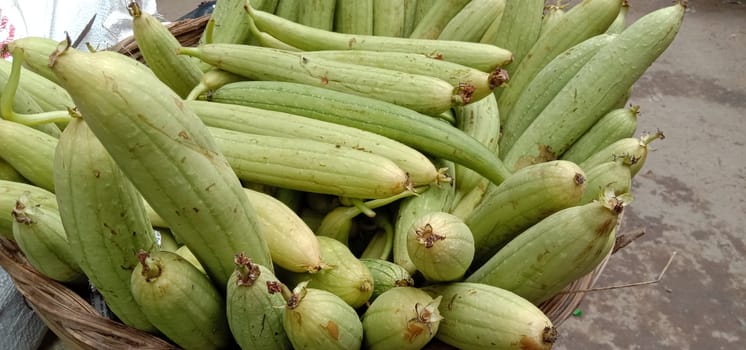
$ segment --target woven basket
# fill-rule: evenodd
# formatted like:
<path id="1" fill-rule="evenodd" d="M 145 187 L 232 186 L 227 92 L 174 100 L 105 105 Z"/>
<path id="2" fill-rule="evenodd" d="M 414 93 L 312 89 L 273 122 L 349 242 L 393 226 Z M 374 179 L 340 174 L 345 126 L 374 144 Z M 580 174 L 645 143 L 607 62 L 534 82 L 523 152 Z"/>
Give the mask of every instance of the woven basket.
<path id="1" fill-rule="evenodd" d="M 69 288 L 44 276 L 30 265 L 15 243 L 4 238 L 0 238 L 0 266 L 10 275 L 19 291 L 25 298 L 27 302 L 54 333 L 71 349 L 178 349 L 178 347 L 159 337 L 124 325 L 100 315 L 86 300 Z M 564 290 L 539 306 L 556 326 L 562 324 L 580 304 L 585 293 L 579 292 L 592 288 L 605 267 L 608 257 L 590 273 L 567 286 Z M 168 26 L 170 30 L 183 46 L 197 46 L 210 15 L 176 22 Z M 142 60 L 137 44 L 133 37 L 129 37 L 108 49 Z M 454 349 L 437 341 L 427 347 L 433 349 Z"/>

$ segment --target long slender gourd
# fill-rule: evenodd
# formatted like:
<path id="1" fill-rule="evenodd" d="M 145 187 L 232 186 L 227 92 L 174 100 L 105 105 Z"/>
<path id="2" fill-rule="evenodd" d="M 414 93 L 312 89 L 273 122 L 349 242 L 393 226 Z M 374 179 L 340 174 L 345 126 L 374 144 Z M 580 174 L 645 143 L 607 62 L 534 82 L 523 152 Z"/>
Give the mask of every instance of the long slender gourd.
<path id="1" fill-rule="evenodd" d="M 428 114 L 437 115 L 456 105 L 468 103 L 471 99 L 471 92 L 464 88 L 454 88 L 443 80 L 421 75 L 409 74 L 398 71 L 363 66 L 358 64 L 344 63 L 287 51 L 256 46 L 223 44 L 209 44 L 196 47 L 183 47 L 179 49 L 180 53 L 200 58 L 203 61 L 224 70 L 255 80 L 282 81 L 298 83 L 383 100 Z"/>
<path id="2" fill-rule="evenodd" d="M 294 22 L 298 21 L 298 15 L 299 3 L 304 0 L 278 0 L 278 2 L 274 12 L 275 15 Z"/>
<path id="3" fill-rule="evenodd" d="M 5 238 L 12 239 L 12 227 L 14 219 L 11 214 L 13 209 L 15 208 L 16 202 L 24 192 L 30 200 L 41 208 L 57 210 L 58 207 L 55 194 L 39 187 L 29 184 L 4 180 L 0 180 L 0 236 Z"/>
<path id="4" fill-rule="evenodd" d="M 406 173 L 393 162 L 381 156 L 350 148 L 342 148 L 332 144 L 309 140 L 299 140 L 291 138 L 250 134 L 215 128 L 211 128 L 210 132 L 236 175 L 242 180 L 310 192 L 330 194 L 354 198 L 383 198 L 406 192 L 412 188 L 412 184 Z"/>
<path id="5" fill-rule="evenodd" d="M 489 148 L 494 154 L 498 154 L 498 142 L 501 130 L 500 123 L 500 114 L 495 96 L 491 94 L 483 99 L 474 103 L 464 106 L 454 108 L 454 113 L 457 120 L 457 127 Z M 470 169 L 461 165 L 456 165 L 455 174 L 457 197 L 460 197 L 477 187 L 484 177 Z"/>
<path id="6" fill-rule="evenodd" d="M 54 173 L 60 216 L 77 263 L 104 298 L 112 311 L 126 324 L 141 330 L 154 331 L 154 327 L 147 319 L 130 293 L 130 279 L 133 270 L 138 263 L 137 253 L 141 251 L 152 252 L 158 250 L 152 228 L 147 216 L 142 197 L 109 155 L 106 150 L 82 119 L 74 118 L 63 132 L 55 152 Z"/>
<path id="7" fill-rule="evenodd" d="M 13 113 L 18 113 L 28 115 L 32 115 L 43 112 L 44 110 L 31 94 L 23 89 L 18 87 L 20 83 L 21 69 L 17 66 L 18 72 L 12 75 L 14 67 L 7 71 L 0 69 L 0 101 L 0 114 L 2 118 L 10 120 L 16 117 Z M 42 123 L 44 124 L 32 125 L 32 128 L 36 129 L 56 138 L 62 133 L 60 129 L 55 123 Z M 25 51 L 18 49 L 12 49 L 15 51 L 9 51 L 13 56 L 18 57 L 13 65 L 18 66 L 18 63 L 23 61 L 21 57 Z"/>
<path id="8" fill-rule="evenodd" d="M 544 5 L 544 0 L 507 0 L 500 19 L 498 26 L 492 30 L 487 30 L 480 40 L 480 42 L 506 48 L 512 52 L 514 56 L 510 71 L 512 73 L 515 68 L 523 59 L 537 38 L 540 30 L 542 12 Z"/>
<path id="9" fill-rule="evenodd" d="M 478 141 L 459 130 L 443 122 L 403 107 L 377 100 L 300 84 L 276 82 L 255 82 L 231 83 L 217 90 L 206 98 L 216 102 L 239 104 L 280 111 L 359 128 L 399 141 L 429 155 L 446 159 L 462 164 L 479 173 L 494 183 L 501 183 L 510 173 L 492 151 Z"/>
<path id="10" fill-rule="evenodd" d="M 567 49 L 593 36 L 604 33 L 610 24 L 618 14 L 621 4 L 621 0 L 584 0 L 566 12 L 549 33 L 536 39 L 532 46 L 526 52 L 524 57 L 509 71 L 513 77 L 510 88 L 501 92 L 498 102 L 500 106 L 510 103 L 522 95 L 525 88 L 542 68 L 558 55 Z"/>
<path id="11" fill-rule="evenodd" d="M 52 81 L 39 74 L 24 67 L 20 78 L 19 89 L 23 91 L 27 94 L 38 104 L 42 111 L 64 110 L 73 106 L 72 100 L 68 93 L 61 87 Z M 3 78 L 11 74 L 12 63 L 4 60 L 0 64 L 0 68 L 3 72 Z"/>
<path id="12" fill-rule="evenodd" d="M 429 39 L 433 40 L 438 38 L 443 29 L 454 16 L 466 6 L 472 0 L 438 0 L 433 2 L 421 16 L 409 37 L 413 39 Z M 421 5 L 424 0 L 420 0 L 418 7 L 426 7 Z"/>
<path id="13" fill-rule="evenodd" d="M 374 19 L 373 14 L 373 0 L 337 0 L 336 5 L 334 29 L 335 32 L 351 34 L 373 35 L 373 23 Z"/>
<path id="14" fill-rule="evenodd" d="M 128 6 L 129 13 L 133 17 L 132 22 L 133 35 L 146 63 L 157 77 L 183 98 L 187 97 L 190 92 L 200 81 L 202 72 L 195 58 L 177 55 L 175 51 L 181 46 L 179 42 L 166 26 L 152 15 L 142 10 L 137 3 L 133 1 Z"/>
<path id="15" fill-rule="evenodd" d="M 2 119 L 0 119 L 0 157 L 10 164 L 21 174 L 33 184 L 52 192 L 54 192 L 54 181 L 52 175 L 52 162 L 55 148 L 58 140 L 54 137 L 28 126 Z"/>
<path id="16" fill-rule="evenodd" d="M 503 157 L 516 141 L 532 122 L 582 67 L 603 47 L 609 44 L 616 36 L 603 34 L 588 39 L 568 49 L 550 62 L 536 75 L 516 101 L 504 101 L 500 107 L 502 131 L 502 136 L 500 140 L 500 153 Z"/>
<path id="17" fill-rule="evenodd" d="M 614 231 L 625 202 L 612 194 L 606 196 L 603 201 L 597 201 L 561 210 L 547 217 L 523 232 L 506 245 L 476 271 L 466 278 L 466 282 L 482 283 L 509 290 L 537 305 L 558 292 L 568 284 L 593 270 L 610 252 L 615 240 Z"/>
<path id="18" fill-rule="evenodd" d="M 622 195 L 631 191 L 631 184 L 632 180 L 631 167 L 637 161 L 635 156 L 621 156 L 616 159 L 600 164 L 590 168 L 586 171 L 587 179 L 587 189 L 580 203 L 585 204 L 602 197 L 607 190 L 612 190 L 615 195 Z"/>
<path id="19" fill-rule="evenodd" d="M 271 260 L 266 243 L 260 234 L 254 210 L 243 191 L 240 181 L 218 149 L 212 136 L 197 116 L 185 107 L 182 99 L 161 82 L 144 66 L 125 56 L 108 54 L 104 52 L 88 53 L 75 51 L 62 46 L 52 55 L 50 64 L 61 83 L 71 95 L 88 125 L 125 174 L 159 215 L 167 222 L 177 237 L 187 245 L 203 264 L 212 279 L 224 286 L 234 268 L 232 257 L 237 251 L 245 251 L 259 264 L 271 266 Z"/>
<path id="20" fill-rule="evenodd" d="M 685 6 L 680 3 L 651 12 L 636 21 L 609 44 L 600 50 L 573 78 L 558 94 L 526 130 L 507 153 L 504 160 L 509 170 L 547 159 L 555 159 L 560 155 L 601 117 L 616 106 L 620 99 L 646 70 L 663 52 L 675 38 L 684 16 Z M 605 74 L 598 74 L 601 70 Z"/>
<path id="21" fill-rule="evenodd" d="M 272 272 L 265 267 L 252 262 L 250 257 L 240 253 L 235 256 L 236 269 L 228 282 L 226 290 L 226 313 L 228 324 L 234 339 L 242 349 L 290 350 L 292 347 L 283 327 L 283 307 L 284 301 L 281 295 L 270 293 L 267 287 L 267 282 L 277 282 L 277 279 Z"/>
<path id="22" fill-rule="evenodd" d="M 392 250 L 393 262 L 402 267 L 412 275 L 417 269 L 409 255 L 407 244 L 407 235 L 410 228 L 419 217 L 432 212 L 446 212 L 450 211 L 455 195 L 455 187 L 453 183 L 443 183 L 441 184 L 431 185 L 429 189 L 422 194 L 402 200 L 398 207 L 394 223 L 394 237 Z M 446 161 L 438 160 L 436 161 L 444 166 L 450 167 L 450 175 L 453 176 L 453 164 Z"/>
<path id="23" fill-rule="evenodd" d="M 571 146 L 563 153 L 561 159 L 568 160 L 580 164 L 593 154 L 599 151 L 612 143 L 624 138 L 628 138 L 633 137 L 636 130 L 640 107 L 636 105 L 625 108 L 621 108 L 612 110 L 601 118 Z"/>
<path id="24" fill-rule="evenodd" d="M 538 308 L 523 298 L 507 290 L 479 283 L 459 282 L 429 286 L 422 289 L 433 296 L 441 296 L 445 302 L 438 307 L 443 318 L 440 322 L 436 338 L 450 345 L 464 350 L 499 349 L 519 349 L 550 350 L 558 337 L 558 332 L 548 317 Z"/>
<path id="25" fill-rule="evenodd" d="M 428 158 L 418 151 L 399 142 L 371 132 L 360 129 L 286 113 L 239 105 L 199 101 L 189 101 L 185 104 L 197 114 L 207 126 L 254 134 L 312 140 L 331 144 L 347 148 L 351 148 L 379 155 L 391 160 L 407 173 L 413 184 L 426 184 L 438 180 L 440 176 L 439 172 Z"/>
<path id="26" fill-rule="evenodd" d="M 475 254 L 475 266 L 479 266 L 492 256 L 499 248 L 521 232 L 551 214 L 558 211 L 578 204 L 587 188 L 585 174 L 578 165 L 566 161 L 554 161 L 530 166 L 520 170 L 498 186 L 490 186 L 481 201 L 465 219 L 465 222 L 472 232 L 477 250 Z"/>
<path id="27" fill-rule="evenodd" d="M 141 306 L 147 317 L 165 336 L 184 349 L 221 349 L 229 347 L 232 341 L 225 312 L 225 298 L 211 282 L 209 278 L 190 263 L 176 253 L 165 251 L 148 254 L 144 252 L 138 254 L 140 262 L 131 273 L 131 292 L 137 303 Z M 227 287 L 227 281 L 223 288 Z"/>
<path id="28" fill-rule="evenodd" d="M 15 182 L 27 183 L 27 180 L 11 165 L 1 158 L 0 159 L 0 180 L 3 180 Z"/>
<path id="29" fill-rule="evenodd" d="M 7 44 L 7 48 L 4 48 L 4 51 L 13 52 L 18 48 L 22 49 L 23 61 L 23 65 L 30 70 L 41 75 L 51 81 L 59 84 L 57 77 L 48 66 L 49 60 L 49 54 L 55 50 L 58 42 L 50 38 L 34 36 L 30 36 L 16 39 Z"/>
<path id="30" fill-rule="evenodd" d="M 13 238 L 31 265 L 44 275 L 59 282 L 68 283 L 79 283 L 85 281 L 85 276 L 78 264 L 71 249 L 63 226 L 58 211 L 54 209 L 39 206 L 29 198 L 26 194 L 22 194 L 18 199 L 12 213 L 14 220 L 12 230 Z"/>
<path id="31" fill-rule="evenodd" d="M 451 62 L 435 59 L 427 55 L 393 52 L 366 51 L 360 50 L 325 50 L 304 53 L 305 55 L 319 57 L 336 61 L 358 64 L 373 67 L 401 71 L 407 73 L 434 77 L 448 82 L 455 88 L 465 88 L 471 91 L 469 102 L 476 102 L 492 93 L 495 88 L 502 87 L 509 79 L 506 71 L 500 68 L 488 73 Z"/>
<path id="32" fill-rule="evenodd" d="M 414 27 L 414 19 L 416 11 L 417 0 L 373 0 L 373 35 L 377 36 L 396 37 L 408 37 Z"/>
<path id="33" fill-rule="evenodd" d="M 613 160 L 618 157 L 633 157 L 636 161 L 629 167 L 633 177 L 640 171 L 646 162 L 649 151 L 650 143 L 656 140 L 665 138 L 665 136 L 660 130 L 652 134 L 645 134 L 637 138 L 633 137 L 625 138 L 616 141 L 596 152 L 579 164 L 580 167 L 587 170 L 599 164 Z"/>
<path id="34" fill-rule="evenodd" d="M 299 2 L 297 23 L 314 28 L 330 31 L 333 30 L 336 0 L 305 0 Z"/>
<path id="35" fill-rule="evenodd" d="M 245 189 L 246 194 L 256 209 L 263 235 L 269 247 L 273 263 L 287 270 L 295 272 L 316 272 L 322 269 L 321 253 L 317 238 L 311 230 L 289 207 L 270 195 L 257 191 Z"/>
<path id="36" fill-rule="evenodd" d="M 506 4 L 506 0 L 472 0 L 448 22 L 439 35 L 437 40 L 449 40 L 473 42 L 479 42 L 485 32 L 495 18 L 502 17 Z"/>
<path id="37" fill-rule="evenodd" d="M 507 64 L 512 61 L 512 52 L 493 45 L 455 41 L 383 37 L 336 33 L 313 28 L 292 22 L 265 12 L 251 10 L 250 14 L 259 29 L 290 45 L 306 51 L 327 50 L 354 50 L 389 51 L 426 54 L 488 72 Z"/>

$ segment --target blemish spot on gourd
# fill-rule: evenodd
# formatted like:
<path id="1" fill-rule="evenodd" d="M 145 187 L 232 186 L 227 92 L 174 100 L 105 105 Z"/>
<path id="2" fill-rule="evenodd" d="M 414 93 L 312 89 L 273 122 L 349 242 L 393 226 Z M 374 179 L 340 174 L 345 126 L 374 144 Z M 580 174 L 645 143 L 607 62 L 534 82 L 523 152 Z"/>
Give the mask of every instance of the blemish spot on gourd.
<path id="1" fill-rule="evenodd" d="M 405 338 L 409 343 L 413 343 L 418 336 L 423 333 L 425 329 L 423 327 L 416 323 L 411 322 L 407 325 L 407 329 L 405 334 Z"/>
<path id="2" fill-rule="evenodd" d="M 353 47 L 356 42 L 356 38 L 354 37 L 352 38 L 348 41 L 348 47 L 351 48 Z"/>
<path id="3" fill-rule="evenodd" d="M 195 207 L 192 208 L 195 213 L 199 213 L 199 209 Z"/>
<path id="4" fill-rule="evenodd" d="M 178 135 L 181 138 L 187 140 L 189 139 L 189 137 L 188 133 L 184 130 L 183 130 L 179 132 Z"/>
<path id="5" fill-rule="evenodd" d="M 94 170 L 94 177 L 96 178 L 100 178 L 101 172 L 98 170 Z"/>
<path id="6" fill-rule="evenodd" d="M 608 219 L 602 223 L 598 228 L 599 229 L 595 232 L 600 236 L 604 236 L 608 234 L 616 223 L 614 219 Z"/>
<path id="7" fill-rule="evenodd" d="M 326 76 L 322 76 L 321 79 L 321 84 L 324 85 L 328 85 L 329 81 L 327 77 Z"/>
<path id="8" fill-rule="evenodd" d="M 329 320 L 325 327 L 327 334 L 331 337 L 336 340 L 339 340 L 339 329 L 337 324 L 331 320 Z"/>

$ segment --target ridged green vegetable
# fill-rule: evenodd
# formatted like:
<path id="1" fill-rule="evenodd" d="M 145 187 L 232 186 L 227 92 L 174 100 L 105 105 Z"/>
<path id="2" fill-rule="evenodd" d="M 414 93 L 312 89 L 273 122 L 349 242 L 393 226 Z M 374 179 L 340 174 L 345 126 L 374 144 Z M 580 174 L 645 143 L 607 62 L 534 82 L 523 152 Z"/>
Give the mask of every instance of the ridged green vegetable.
<path id="1" fill-rule="evenodd" d="M 480 40 L 480 42 L 506 48 L 513 53 L 513 63 L 511 63 L 509 71 L 513 74 L 515 68 L 523 59 L 537 38 L 540 30 L 542 11 L 544 4 L 544 0 L 507 0 L 498 27 L 492 31 L 487 31 Z M 502 92 L 498 90 L 498 96 Z"/>
<path id="2" fill-rule="evenodd" d="M 26 183 L 27 181 L 19 172 L 4 160 L 0 157 L 0 180 Z"/>
<path id="3" fill-rule="evenodd" d="M 495 154 L 498 154 L 498 143 L 501 131 L 500 122 L 500 114 L 495 96 L 491 94 L 483 99 L 468 105 L 454 108 L 454 113 L 457 120 L 457 127 L 468 135 L 479 141 L 483 144 Z M 455 175 L 457 195 L 459 198 L 476 187 L 482 182 L 486 180 L 483 176 L 461 165 L 456 165 L 455 170 Z"/>
<path id="4" fill-rule="evenodd" d="M 24 254 L 30 265 L 46 276 L 57 281 L 65 283 L 74 282 L 81 282 L 85 280 L 85 276 L 78 265 L 67 239 L 58 211 L 40 206 L 29 198 L 28 193 L 24 193 L 18 199 L 12 213 L 14 220 L 12 230 L 14 240 Z"/>
<path id="5" fill-rule="evenodd" d="M 298 16 L 297 23 L 318 29 L 330 31 L 333 30 L 336 0 L 305 0 L 298 3 Z"/>
<path id="6" fill-rule="evenodd" d="M 509 291 L 480 283 L 461 282 L 428 286 L 422 289 L 433 296 L 442 296 L 444 301 L 438 309 L 442 317 L 436 336 L 437 339 L 457 348 L 467 350 L 497 349 L 518 350 L 530 349 L 535 350 L 550 350 L 558 337 L 558 333 L 551 321 L 540 309 L 523 298 Z"/>
<path id="7" fill-rule="evenodd" d="M 334 30 L 335 32 L 351 34 L 373 35 L 373 23 L 374 19 L 373 14 L 373 0 L 337 0 L 336 4 Z"/>
<path id="8" fill-rule="evenodd" d="M 140 262 L 131 273 L 131 287 L 132 295 L 147 317 L 165 336 L 184 349 L 220 349 L 228 347 L 232 341 L 225 313 L 225 300 L 223 296 L 206 275 L 202 273 L 190 263 L 175 253 L 163 251 L 150 254 L 144 253 L 138 254 Z"/>
<path id="9" fill-rule="evenodd" d="M 40 187 L 25 183 L 16 182 L 0 179 L 0 236 L 10 239 L 12 239 L 12 228 L 14 220 L 11 214 L 15 206 L 18 199 L 22 194 L 26 193 L 30 201 L 45 209 L 53 209 L 57 211 L 58 207 L 55 194 Z"/>
<path id="10" fill-rule="evenodd" d="M 228 324 L 234 339 L 242 349 L 293 349 L 290 341 L 283 327 L 283 311 L 282 307 L 285 302 L 281 295 L 270 293 L 267 287 L 267 282 L 276 282 L 277 278 L 266 267 L 253 263 L 250 258 L 240 253 L 235 256 L 236 270 L 228 281 L 226 301 L 226 313 Z"/>
<path id="11" fill-rule="evenodd" d="M 357 198 L 384 198 L 410 191 L 413 187 L 411 181 L 405 172 L 392 161 L 382 156 L 350 148 L 345 148 L 323 142 L 282 137 L 242 133 L 224 129 L 210 128 L 210 132 L 221 152 L 225 157 L 235 173 L 241 180 L 299 190 Z"/>
<path id="12" fill-rule="evenodd" d="M 587 131 L 562 154 L 561 159 L 567 160 L 580 164 L 593 154 L 613 143 L 624 138 L 632 138 L 637 128 L 637 119 L 639 115 L 639 106 L 631 106 L 627 108 L 614 109 L 602 117 Z"/>
<path id="13" fill-rule="evenodd" d="M 26 94 L 38 104 L 42 111 L 47 111 L 64 110 L 74 105 L 70 96 L 64 89 L 52 81 L 43 76 L 23 67 L 20 79 L 19 90 L 23 91 L 22 94 Z M 8 61 L 4 60 L 0 64 L 0 69 L 3 73 L 3 78 L 11 75 L 12 63 Z"/>
<path id="14" fill-rule="evenodd" d="M 54 179 L 60 215 L 74 256 L 78 264 L 104 298 L 112 311 L 126 324 L 139 329 L 150 331 L 155 331 L 130 293 L 130 279 L 133 270 L 138 263 L 137 255 L 139 251 L 153 252 L 157 250 L 155 236 L 147 216 L 142 198 L 130 181 L 122 172 L 83 120 L 75 117 L 69 124 L 60 138 L 54 157 Z"/>
<path id="15" fill-rule="evenodd" d="M 232 256 L 237 251 L 244 251 L 260 264 L 271 267 L 271 260 L 266 243 L 260 234 L 255 213 L 235 174 L 218 149 L 212 136 L 196 115 L 185 107 L 181 99 L 142 65 L 125 56 L 108 54 L 104 51 L 93 53 L 79 52 L 61 47 L 51 58 L 51 66 L 76 103 L 88 125 L 118 165 L 147 201 L 168 224 L 177 237 L 187 245 L 203 264 L 211 278 L 223 287 L 234 268 Z"/>
<path id="16" fill-rule="evenodd" d="M 507 72 L 499 68 L 488 73 L 451 62 L 435 59 L 426 55 L 395 52 L 386 52 L 355 50 L 326 50 L 309 52 L 304 55 L 326 59 L 378 68 L 394 70 L 412 74 L 429 76 L 440 79 L 449 83 L 456 89 L 462 88 L 470 91 L 466 105 L 480 101 L 485 97 L 492 94 L 493 90 L 504 85 L 508 80 Z"/>
<path id="17" fill-rule="evenodd" d="M 460 218 L 445 212 L 430 212 L 416 219 L 408 231 L 407 238 L 407 248 L 411 261 L 422 274 L 426 280 L 436 282 L 452 281 L 462 278 L 473 261 L 475 249 L 473 236 L 469 228 Z"/>
<path id="18" fill-rule="evenodd" d="M 501 107 L 514 101 L 522 95 L 525 88 L 534 78 L 539 71 L 558 55 L 573 46 L 591 37 L 604 33 L 618 13 L 621 4 L 621 0 L 583 0 L 565 13 L 548 33 L 532 41 L 532 45 L 528 46 L 525 52 L 525 56 L 516 60 L 517 64 L 509 69 L 512 78 L 510 87 L 501 91 L 498 102 Z M 541 18 L 539 17 L 537 23 L 535 37 L 540 32 Z"/>
<path id="19" fill-rule="evenodd" d="M 548 63 L 535 77 L 528 85 L 521 95 L 514 101 L 505 101 L 499 106 L 500 110 L 501 124 L 503 133 L 499 143 L 501 156 L 505 156 L 516 141 L 544 109 L 568 83 L 581 68 L 602 48 L 614 40 L 615 36 L 602 34 L 586 40 L 570 48 Z"/>
<path id="20" fill-rule="evenodd" d="M 414 19 L 416 12 L 417 0 L 373 0 L 373 35 L 377 36 L 394 37 L 400 37 L 398 38 L 408 37 L 414 28 Z"/>
<path id="21" fill-rule="evenodd" d="M 300 139 L 307 139 L 376 154 L 387 158 L 395 163 L 408 174 L 411 181 L 415 184 L 431 183 L 439 178 L 439 173 L 430 160 L 421 153 L 399 142 L 371 132 L 360 129 L 291 114 L 239 105 L 198 101 L 190 101 L 185 104 L 197 114 L 207 126 L 232 130 L 246 133 Z"/>
<path id="22" fill-rule="evenodd" d="M 357 259 L 346 245 L 330 237 L 318 236 L 319 245 L 321 249 L 321 258 L 326 267 L 320 271 L 312 274 L 306 273 L 293 273 L 286 276 L 280 275 L 281 279 L 297 284 L 304 281 L 308 281 L 308 287 L 319 289 L 330 292 L 341 298 L 346 303 L 355 308 L 361 307 L 369 300 L 373 292 L 373 278 L 366 266 Z"/>
<path id="23" fill-rule="evenodd" d="M 143 11 L 134 0 L 128 6 L 129 13 L 133 17 L 132 22 L 133 35 L 146 63 L 157 77 L 183 98 L 187 97 L 192 89 L 200 82 L 202 72 L 196 60 L 189 57 L 177 55 L 176 50 L 181 46 L 178 39 L 169 31 L 167 27 L 152 15 Z"/>
<path id="24" fill-rule="evenodd" d="M 370 299 L 371 303 L 381 294 L 392 288 L 399 287 L 413 287 L 415 283 L 410 273 L 403 267 L 390 261 L 373 258 L 361 258 L 360 260 L 368 269 L 373 277 L 374 285 L 373 293 Z"/>
<path id="25" fill-rule="evenodd" d="M 495 18 L 502 17 L 506 4 L 506 0 L 472 0 L 451 19 L 439 34 L 437 40 L 449 40 L 473 42 L 479 42 L 485 32 Z"/>
<path id="26" fill-rule="evenodd" d="M 491 71 L 512 61 L 512 52 L 493 45 L 453 41 L 384 37 L 336 33 L 313 28 L 295 23 L 262 11 L 251 11 L 250 15 L 260 30 L 268 33 L 280 40 L 295 47 L 306 51 L 329 50 L 354 50 L 387 51 L 417 53 L 429 55 L 484 71 Z"/>
<path id="27" fill-rule="evenodd" d="M 16 48 L 8 52 L 15 58 L 9 72 L 0 69 L 0 114 L 4 119 L 22 122 L 36 129 L 56 138 L 62 133 L 60 129 L 55 123 L 44 121 L 49 118 L 37 118 L 44 110 L 31 94 L 23 89 L 19 88 L 21 75 L 24 50 Z M 11 47 L 12 42 L 7 47 Z"/>
<path id="28" fill-rule="evenodd" d="M 58 42 L 49 38 L 37 36 L 26 36 L 28 37 L 18 38 L 7 44 L 7 52 L 13 52 L 19 47 L 23 56 L 23 65 L 30 70 L 42 76 L 51 81 L 60 84 L 56 76 L 48 66 L 49 60 L 49 54 L 56 49 Z"/>
<path id="29" fill-rule="evenodd" d="M 365 334 L 364 344 L 365 348 L 373 350 L 380 349 L 421 349 L 434 337 L 438 330 L 439 323 L 442 319 L 438 309 L 442 299 L 440 296 L 432 297 L 422 290 L 412 287 L 391 288 L 379 296 L 368 308 L 362 316 L 362 323 Z"/>
<path id="30" fill-rule="evenodd" d="M 625 202 L 612 194 L 606 195 L 603 201 L 597 201 L 561 210 L 547 217 L 523 232 L 502 248 L 488 261 L 466 278 L 466 282 L 484 283 L 511 291 L 537 305 L 555 294 L 572 282 L 593 270 L 610 252 L 615 241 L 614 230 Z"/>
<path id="31" fill-rule="evenodd" d="M 587 180 L 587 189 L 580 203 L 585 204 L 602 197 L 607 190 L 612 190 L 615 195 L 620 195 L 631 192 L 631 187 L 632 177 L 630 168 L 637 160 L 632 156 L 621 156 L 616 159 L 595 166 L 590 168 L 586 171 Z"/>
<path id="32" fill-rule="evenodd" d="M 244 82 L 229 84 L 215 91 L 210 97 L 211 101 L 247 105 L 290 113 L 358 128 L 379 134 L 401 142 L 426 154 L 447 159 L 466 166 L 496 183 L 502 182 L 510 173 L 493 152 L 476 140 L 457 129 L 443 122 L 403 107 L 377 100 L 299 84 L 266 81 L 264 82 Z"/>
<path id="33" fill-rule="evenodd" d="M 262 233 L 269 247 L 273 263 L 287 270 L 297 272 L 315 272 L 323 268 L 319 243 L 314 233 L 293 211 L 280 201 L 269 195 L 256 191 L 245 189 L 246 194 L 256 211 Z"/>
<path id="34" fill-rule="evenodd" d="M 202 265 L 189 249 L 186 245 L 183 245 L 172 251 L 177 254 L 189 262 L 201 272 L 206 275 L 207 273 Z M 165 249 L 160 249 L 163 250 Z"/>
<path id="35" fill-rule="evenodd" d="M 471 92 L 464 88 L 454 88 L 443 80 L 422 75 L 410 74 L 388 69 L 383 69 L 329 60 L 299 53 L 247 45 L 212 44 L 191 48 L 183 47 L 178 51 L 182 54 L 191 55 L 219 68 L 255 80 L 283 81 L 303 84 L 366 97 L 378 99 L 400 105 L 423 113 L 438 115 L 452 106 L 468 103 L 471 99 Z"/>
<path id="36" fill-rule="evenodd" d="M 54 182 L 52 174 L 52 167 L 54 152 L 58 139 L 34 128 L 0 118 L 0 156 L 9 164 L 13 166 L 16 170 L 33 184 L 54 193 Z"/>
<path id="37" fill-rule="evenodd" d="M 274 12 L 275 15 L 294 22 L 298 20 L 298 15 L 299 3 L 304 0 L 278 0 L 277 6 Z"/>
<path id="38" fill-rule="evenodd" d="M 675 37 L 683 19 L 685 11 L 684 5 L 679 3 L 651 12 L 636 21 L 609 44 L 602 48 L 573 78 L 555 97 L 516 142 L 504 159 L 507 167 L 511 169 L 546 160 L 555 159 L 560 155 L 601 117 L 616 106 L 619 100 L 664 50 L 668 47 Z"/>
<path id="39" fill-rule="evenodd" d="M 298 284 L 291 293 L 286 287 L 273 284 L 269 287 L 276 292 L 282 291 L 283 296 L 286 300 L 287 305 L 284 311 L 283 326 L 292 344 L 294 349 L 337 349 L 342 350 L 359 349 L 362 343 L 363 335 L 363 329 L 362 324 L 355 310 L 336 295 L 327 291 L 308 287 L 304 281 Z"/>
<path id="40" fill-rule="evenodd" d="M 444 183 L 440 184 L 431 185 L 429 189 L 422 194 L 404 199 L 399 205 L 394 223 L 393 262 L 405 268 L 411 275 L 416 271 L 416 267 L 409 256 L 407 245 L 407 234 L 416 219 L 428 213 L 442 211 L 449 212 L 452 205 L 455 194 L 455 187 L 453 183 Z M 438 164 L 449 167 L 449 175 L 453 176 L 453 164 L 445 161 L 438 161 Z"/>
<path id="41" fill-rule="evenodd" d="M 599 164 L 613 160 L 618 157 L 623 156 L 633 157 L 636 161 L 630 166 L 630 170 L 633 177 L 641 170 L 645 163 L 649 152 L 649 147 L 650 143 L 656 140 L 666 138 L 660 130 L 653 134 L 645 134 L 637 138 L 630 137 L 618 140 L 593 154 L 578 165 L 584 169 L 589 169 Z"/>
<path id="42" fill-rule="evenodd" d="M 622 0 L 622 4 L 619 12 L 615 20 L 611 23 L 607 29 L 606 33 L 613 34 L 618 34 L 622 32 L 626 27 L 626 23 L 629 6 L 628 0 Z"/>
<path id="43" fill-rule="evenodd" d="M 561 0 L 557 0 L 555 4 L 545 6 L 544 13 L 542 18 L 542 22 L 540 31 L 539 36 L 543 36 L 547 33 L 549 33 L 559 20 L 565 13 L 565 9 L 567 5 L 562 5 Z"/>
<path id="44" fill-rule="evenodd" d="M 554 161 L 522 168 L 499 186 L 490 186 L 481 201 L 469 216 L 464 219 L 473 234 L 476 248 L 475 266 L 479 266 L 493 255 L 499 248 L 521 232 L 553 213 L 578 204 L 587 188 L 585 174 L 581 168 L 573 163 L 565 161 Z"/>
<path id="45" fill-rule="evenodd" d="M 424 11 L 409 37 L 413 39 L 429 39 L 433 40 L 438 38 L 443 29 L 454 16 L 466 6 L 472 0 L 436 0 Z M 425 1 L 419 0 L 420 6 Z"/>

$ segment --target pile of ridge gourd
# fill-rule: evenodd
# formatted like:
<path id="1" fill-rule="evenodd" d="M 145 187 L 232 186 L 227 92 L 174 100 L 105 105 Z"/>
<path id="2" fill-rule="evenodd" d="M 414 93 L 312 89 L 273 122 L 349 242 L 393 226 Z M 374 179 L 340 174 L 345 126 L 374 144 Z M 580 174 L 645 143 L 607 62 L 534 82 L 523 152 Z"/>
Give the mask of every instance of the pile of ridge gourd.
<path id="1" fill-rule="evenodd" d="M 649 144 L 664 135 L 635 130 L 639 109 L 628 101 L 633 84 L 673 41 L 684 17 L 686 2 L 680 1 L 625 24 L 628 4 L 620 0 L 583 0 L 569 7 L 537 0 L 363 0 L 273 1 L 219 0 L 198 47 L 183 47 L 162 23 L 130 3 L 134 34 L 145 63 L 112 51 L 71 49 L 70 42 L 31 37 L 17 39 L 2 47 L 14 60 L 3 61 L 0 133 L 0 234 L 16 243 L 33 266 L 46 276 L 70 286 L 90 283 L 98 289 L 112 312 L 127 326 L 156 334 L 185 349 L 420 349 L 436 341 L 461 349 L 551 349 L 559 332 L 538 305 L 597 267 L 612 250 L 619 216 L 631 200 L 631 180 L 645 163 Z"/>

